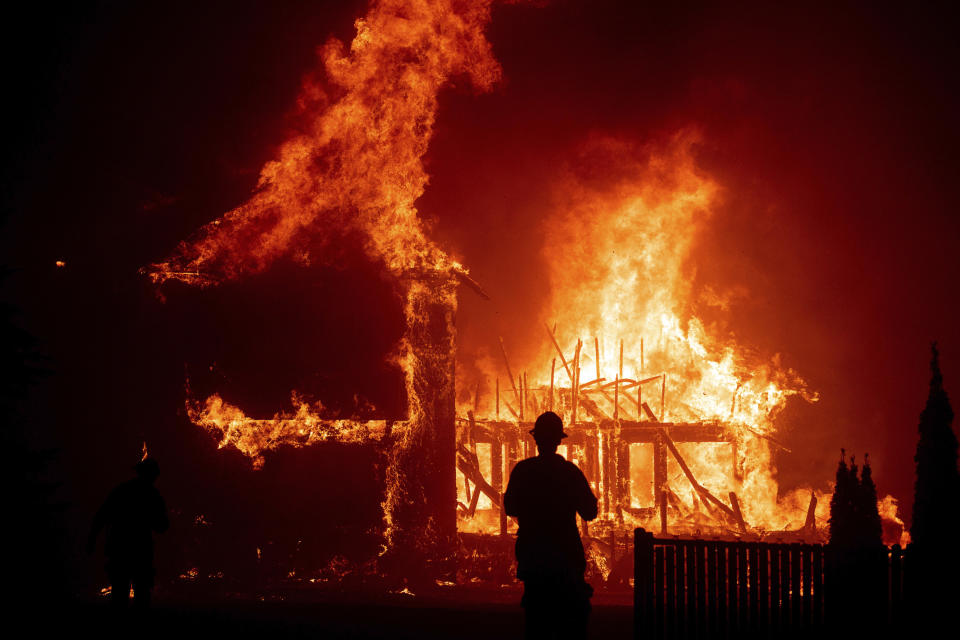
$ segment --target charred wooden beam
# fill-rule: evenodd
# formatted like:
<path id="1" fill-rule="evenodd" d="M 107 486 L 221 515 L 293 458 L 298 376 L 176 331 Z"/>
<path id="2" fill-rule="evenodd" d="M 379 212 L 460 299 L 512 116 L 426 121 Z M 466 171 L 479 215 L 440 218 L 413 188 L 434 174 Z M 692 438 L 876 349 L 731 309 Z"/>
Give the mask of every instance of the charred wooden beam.
<path id="1" fill-rule="evenodd" d="M 508 410 L 514 417 L 519 423 L 521 420 L 520 416 L 517 412 L 508 401 L 504 399 L 503 403 Z"/>
<path id="2" fill-rule="evenodd" d="M 603 503 L 603 510 L 607 515 L 611 514 L 613 505 L 613 494 L 615 482 L 615 470 L 613 464 L 613 449 L 611 441 L 611 431 L 600 430 L 598 434 L 600 438 L 602 455 Z"/>
<path id="3" fill-rule="evenodd" d="M 602 396 L 614 405 L 615 416 L 620 415 L 619 414 L 618 409 L 618 398 L 615 396 L 611 397 L 608 392 L 601 390 Z M 613 419 L 616 420 L 616 417 Z"/>
<path id="4" fill-rule="evenodd" d="M 808 532 L 814 532 L 816 528 L 816 513 L 817 499 L 815 493 L 811 490 L 811 497 L 806 516 L 805 524 L 803 528 Z"/>
<path id="5" fill-rule="evenodd" d="M 509 362 L 502 337 L 498 337 L 498 339 L 501 352 L 511 384 L 515 397 L 516 401 L 519 407 L 522 402 L 515 382 Z"/>
<path id="6" fill-rule="evenodd" d="M 553 402 L 554 384 L 555 370 L 556 358 L 553 358 L 551 362 L 550 386 L 549 391 L 548 410 L 553 412 Z"/>
<path id="7" fill-rule="evenodd" d="M 493 504 L 498 508 L 502 508 L 502 495 L 492 487 L 483 477 L 478 464 L 475 464 L 470 458 L 469 453 L 464 447 L 458 447 L 457 454 L 457 468 L 476 485 L 477 488 L 488 496 Z"/>
<path id="8" fill-rule="evenodd" d="M 741 533 L 746 533 L 747 528 L 743 517 L 738 498 L 734 491 L 729 492 L 729 497 L 734 515 L 738 528 Z"/>
<path id="9" fill-rule="evenodd" d="M 782 443 L 773 437 L 756 430 L 746 425 L 740 424 L 737 427 L 741 428 L 758 437 L 766 440 L 774 444 L 783 450 L 788 453 L 792 453 L 792 450 Z"/>
<path id="10" fill-rule="evenodd" d="M 578 400 L 580 381 L 580 357 L 582 346 L 582 341 L 578 339 L 576 347 L 573 368 L 574 381 L 571 390 L 572 397 L 571 424 L 577 424 Z"/>
<path id="11" fill-rule="evenodd" d="M 643 401 L 642 406 L 644 411 L 649 419 L 654 422 L 661 422 L 652 411 L 647 403 Z"/>
<path id="12" fill-rule="evenodd" d="M 622 523 L 623 519 L 622 512 L 625 507 L 630 505 L 630 494 L 629 489 L 630 475 L 630 464 L 629 443 L 625 442 L 621 439 L 617 437 L 617 473 L 618 495 L 618 523 Z"/>
<path id="13" fill-rule="evenodd" d="M 664 495 L 668 489 L 667 484 L 667 451 L 662 437 L 657 433 L 653 442 L 654 451 L 653 451 L 654 485 L 655 495 Z M 665 531 L 667 514 L 666 513 L 666 497 L 660 504 L 661 511 L 660 515 L 662 526 Z"/>
<path id="14" fill-rule="evenodd" d="M 731 518 L 737 519 L 732 509 L 714 496 L 705 488 L 699 484 L 671 439 L 667 434 L 665 430 L 661 429 L 661 434 L 667 447 L 678 463 L 686 477 L 697 493 L 714 504 Z"/>
<path id="15" fill-rule="evenodd" d="M 597 337 L 594 338 L 595 348 L 595 356 L 596 378 L 599 381 L 601 377 L 600 365 L 600 361 L 599 342 Z"/>
<path id="16" fill-rule="evenodd" d="M 668 526 L 667 511 L 667 492 L 663 490 L 658 492 L 658 505 L 660 520 L 660 531 L 661 535 L 667 535 Z"/>
<path id="17" fill-rule="evenodd" d="M 591 417 L 600 422 L 609 421 L 610 417 L 603 413 L 595 402 L 587 396 L 582 396 L 578 399 L 581 405 Z"/>
<path id="18" fill-rule="evenodd" d="M 545 326 L 555 348 L 560 356 L 562 362 L 572 386 L 574 385 L 574 376 L 561 348 L 560 347 L 554 333 L 546 324 Z"/>

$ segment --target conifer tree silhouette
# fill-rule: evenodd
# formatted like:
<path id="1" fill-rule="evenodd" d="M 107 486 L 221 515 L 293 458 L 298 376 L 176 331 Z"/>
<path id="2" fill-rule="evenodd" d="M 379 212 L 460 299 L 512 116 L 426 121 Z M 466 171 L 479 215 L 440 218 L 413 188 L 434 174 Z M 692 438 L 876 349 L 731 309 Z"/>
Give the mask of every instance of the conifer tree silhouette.
<path id="1" fill-rule="evenodd" d="M 916 469 L 915 491 L 912 522 L 910 531 L 912 542 L 918 546 L 930 549 L 954 544 L 958 531 L 960 507 L 960 478 L 957 467 L 958 442 L 951 426 L 954 415 L 944 386 L 939 364 L 939 355 L 936 342 L 931 345 L 931 378 L 927 403 L 920 416 L 919 427 L 919 439 L 915 455 Z"/>
<path id="2" fill-rule="evenodd" d="M 851 546 L 853 541 L 852 533 L 853 507 L 852 499 L 856 485 L 855 475 L 851 478 L 851 472 L 846 463 L 845 450 L 841 448 L 841 456 L 837 469 L 834 493 L 831 497 L 829 523 L 830 544 L 838 548 L 847 548 Z"/>
<path id="3" fill-rule="evenodd" d="M 878 548 L 883 546 L 883 538 L 882 521 L 878 510 L 875 484 L 872 478 L 872 472 L 869 462 L 868 454 L 865 454 L 858 494 L 858 543 L 862 546 L 869 548 Z"/>

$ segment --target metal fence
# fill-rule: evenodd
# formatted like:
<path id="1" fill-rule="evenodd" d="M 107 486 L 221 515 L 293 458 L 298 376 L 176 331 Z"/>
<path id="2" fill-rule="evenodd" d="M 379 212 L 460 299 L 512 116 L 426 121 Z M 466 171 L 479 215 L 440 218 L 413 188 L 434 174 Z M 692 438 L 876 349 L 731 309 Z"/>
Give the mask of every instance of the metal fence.
<path id="1" fill-rule="evenodd" d="M 843 598 L 845 612 L 869 610 L 873 620 L 896 623 L 904 605 L 904 562 L 906 554 L 898 546 L 838 561 L 827 546 L 817 544 L 745 542 L 739 541 L 662 539 L 638 528 L 634 536 L 634 634 L 636 638 L 720 638 L 771 637 L 808 633 L 823 628 L 837 611 L 833 598 Z"/>

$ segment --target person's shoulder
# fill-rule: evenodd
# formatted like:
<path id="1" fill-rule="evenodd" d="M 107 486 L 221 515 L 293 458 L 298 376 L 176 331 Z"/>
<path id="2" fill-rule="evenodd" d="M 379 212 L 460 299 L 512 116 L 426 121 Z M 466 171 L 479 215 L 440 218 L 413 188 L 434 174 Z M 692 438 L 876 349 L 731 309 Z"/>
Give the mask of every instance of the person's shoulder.
<path id="1" fill-rule="evenodd" d="M 537 460 L 536 456 L 518 461 L 514 467 L 514 472 L 518 472 L 522 473 L 526 471 L 535 467 Z"/>
<path id="2" fill-rule="evenodd" d="M 563 466 L 566 471 L 573 475 L 583 476 L 583 472 L 577 464 L 571 461 L 564 459 L 564 463 Z"/>

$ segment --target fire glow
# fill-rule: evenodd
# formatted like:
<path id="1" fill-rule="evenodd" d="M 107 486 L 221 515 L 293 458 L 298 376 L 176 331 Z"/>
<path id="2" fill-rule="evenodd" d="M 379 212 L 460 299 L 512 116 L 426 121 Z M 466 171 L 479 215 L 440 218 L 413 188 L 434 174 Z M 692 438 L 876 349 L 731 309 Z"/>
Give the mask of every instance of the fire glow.
<path id="1" fill-rule="evenodd" d="M 475 285 L 464 267 L 427 236 L 415 204 L 429 182 L 423 163 L 438 112 L 438 93 L 454 79 L 467 78 L 478 91 L 491 90 L 502 74 L 483 32 L 490 19 L 490 1 L 380 0 L 356 24 L 356 36 L 348 48 L 334 40 L 320 54 L 326 86 L 311 78 L 305 82 L 298 105 L 310 116 L 310 126 L 281 145 L 275 160 L 264 165 L 256 193 L 245 203 L 202 228 L 169 258 L 144 270 L 156 285 L 172 279 L 203 288 L 264 270 L 279 256 L 294 256 L 306 265 L 314 258 L 303 247 L 334 230 L 361 232 L 369 258 L 384 263 L 403 296 L 406 333 L 394 356 L 404 375 L 409 415 L 404 421 L 326 419 L 322 407 L 292 390 L 292 407 L 264 420 L 248 416 L 237 404 L 216 394 L 202 400 L 187 396 L 190 420 L 261 466 L 268 450 L 326 442 L 376 443 L 388 452 L 384 509 L 387 549 L 405 541 L 429 554 L 449 555 L 456 532 L 496 533 L 511 530 L 496 506 L 512 461 L 534 452 L 526 431 L 538 412 L 550 408 L 561 414 L 572 436 L 565 454 L 579 463 L 605 501 L 600 528 L 663 527 L 672 534 L 733 536 L 793 533 L 822 538 L 829 500 L 807 488 L 779 496 L 771 450 L 776 445 L 776 417 L 790 397 L 816 400 L 796 373 L 750 356 L 734 340 L 716 336 L 690 311 L 693 292 L 684 271 L 698 234 L 722 194 L 722 187 L 698 168 L 693 155 L 699 138 L 694 131 L 679 131 L 668 144 L 640 148 L 616 139 L 590 139 L 583 151 L 613 171 L 602 184 L 571 171 L 557 176 L 555 212 L 544 223 L 550 296 L 541 351 L 528 362 L 512 362 L 498 344 L 482 379 L 456 381 L 465 389 L 496 387 L 496 392 L 455 394 L 455 316 L 459 284 Z M 455 407 L 454 398 L 466 395 L 472 400 Z"/>

